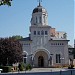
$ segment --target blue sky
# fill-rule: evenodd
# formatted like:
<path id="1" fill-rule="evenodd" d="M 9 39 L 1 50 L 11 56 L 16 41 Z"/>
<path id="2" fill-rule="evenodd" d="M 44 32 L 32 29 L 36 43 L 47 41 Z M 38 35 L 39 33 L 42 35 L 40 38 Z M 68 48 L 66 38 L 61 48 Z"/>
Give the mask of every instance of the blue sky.
<path id="1" fill-rule="evenodd" d="M 24 37 L 27 37 L 30 32 L 29 31 L 29 26 L 31 25 L 30 22 L 32 14 L 33 9 L 36 7 L 37 7 L 38 3 L 37 0 L 13 0 L 12 2 L 12 6 L 10 7 L 6 6 L 8 5 L 2 6 L 0 6 L 0 37 L 7 37 L 15 35 L 20 35 Z M 46 11 L 47 9 L 48 15 L 48 21 L 49 25 L 55 28 L 56 28 L 57 31 L 63 31 L 67 33 L 67 36 L 70 41 L 69 44 L 71 44 L 73 46 L 75 36 L 74 38 L 74 34 L 75 32 L 74 29 L 74 16 L 75 18 L 74 11 L 74 0 L 42 0 L 42 3 L 41 3 L 44 8 L 45 6 Z"/>

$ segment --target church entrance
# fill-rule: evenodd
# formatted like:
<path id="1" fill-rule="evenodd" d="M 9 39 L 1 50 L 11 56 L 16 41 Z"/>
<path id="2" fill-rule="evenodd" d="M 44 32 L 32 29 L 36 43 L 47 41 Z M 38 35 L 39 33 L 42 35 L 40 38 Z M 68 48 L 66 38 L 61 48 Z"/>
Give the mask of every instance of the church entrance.
<path id="1" fill-rule="evenodd" d="M 43 56 L 39 56 L 38 59 L 38 67 L 44 67 L 44 60 Z"/>
<path id="2" fill-rule="evenodd" d="M 34 57 L 34 67 L 48 67 L 48 56 L 46 52 L 45 51 L 41 51 L 41 50 L 37 52 L 36 53 Z"/>

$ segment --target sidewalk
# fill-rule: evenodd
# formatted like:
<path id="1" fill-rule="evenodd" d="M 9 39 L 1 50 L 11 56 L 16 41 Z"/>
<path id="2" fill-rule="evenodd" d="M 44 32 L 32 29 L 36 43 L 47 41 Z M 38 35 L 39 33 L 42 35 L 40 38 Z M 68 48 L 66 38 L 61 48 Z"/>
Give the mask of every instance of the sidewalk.
<path id="1" fill-rule="evenodd" d="M 62 71 L 66 71 L 68 69 L 64 68 L 63 69 L 61 68 L 33 68 L 32 70 L 28 71 L 25 72 L 51 72 Z"/>
<path id="2" fill-rule="evenodd" d="M 25 71 L 13 72 L 8 72 L 11 73 L 30 73 L 43 72 L 55 72 L 62 71 L 66 71 L 68 69 L 64 68 L 63 69 L 61 68 L 32 68 L 31 70 Z"/>

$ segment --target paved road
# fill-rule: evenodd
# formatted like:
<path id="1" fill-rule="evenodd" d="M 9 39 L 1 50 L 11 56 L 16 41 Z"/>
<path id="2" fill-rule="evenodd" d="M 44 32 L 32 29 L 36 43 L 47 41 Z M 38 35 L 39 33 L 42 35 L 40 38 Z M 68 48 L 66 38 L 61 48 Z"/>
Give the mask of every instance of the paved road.
<path id="1" fill-rule="evenodd" d="M 26 74 L 25 71 L 21 72 L 17 73 L 19 72 L 13 73 L 3 73 L 5 74 L 1 73 L 0 75 L 75 75 L 75 70 L 73 69 L 74 70 L 62 69 L 56 68 L 58 69 L 54 68 L 37 68 L 39 69 L 35 68 L 30 71 L 26 71 Z"/>

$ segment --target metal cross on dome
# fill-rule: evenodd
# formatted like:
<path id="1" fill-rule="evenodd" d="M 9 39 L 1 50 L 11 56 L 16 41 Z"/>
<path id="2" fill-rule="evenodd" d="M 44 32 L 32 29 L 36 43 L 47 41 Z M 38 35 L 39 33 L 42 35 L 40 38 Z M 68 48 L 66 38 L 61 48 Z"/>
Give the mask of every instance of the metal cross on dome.
<path id="1" fill-rule="evenodd" d="M 38 0 L 39 4 L 40 7 L 42 0 Z"/>

